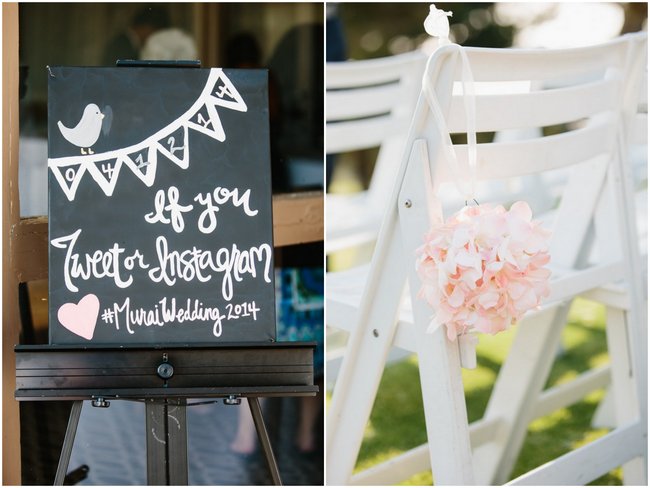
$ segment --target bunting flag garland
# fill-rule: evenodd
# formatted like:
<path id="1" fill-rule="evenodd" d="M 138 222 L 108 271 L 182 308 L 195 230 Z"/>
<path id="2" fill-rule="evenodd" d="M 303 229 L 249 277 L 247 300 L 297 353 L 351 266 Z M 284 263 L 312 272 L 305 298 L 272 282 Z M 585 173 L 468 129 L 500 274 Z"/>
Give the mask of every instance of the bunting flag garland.
<path id="1" fill-rule="evenodd" d="M 183 169 L 187 169 L 189 165 L 190 150 L 188 133 L 190 129 L 200 132 L 221 142 L 225 141 L 226 135 L 217 111 L 217 106 L 241 112 L 247 112 L 247 105 L 232 83 L 220 68 L 213 68 L 210 72 L 207 82 L 199 97 L 187 111 L 172 123 L 141 142 L 128 147 L 102 153 L 48 159 L 48 165 L 69 201 L 73 201 L 82 177 L 87 172 L 107 196 L 112 196 L 122 167 L 127 167 L 147 186 L 152 186 L 155 180 L 156 171 L 159 153 Z"/>

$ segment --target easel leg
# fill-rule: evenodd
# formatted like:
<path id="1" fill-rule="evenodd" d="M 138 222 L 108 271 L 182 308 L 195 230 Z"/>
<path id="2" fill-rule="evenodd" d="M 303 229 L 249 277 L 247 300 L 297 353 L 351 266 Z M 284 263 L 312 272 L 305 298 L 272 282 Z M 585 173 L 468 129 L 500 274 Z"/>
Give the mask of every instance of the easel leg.
<path id="1" fill-rule="evenodd" d="M 147 401 L 145 410 L 146 416 L 146 446 L 147 468 L 147 483 L 150 485 L 168 485 L 168 480 L 166 460 L 167 453 L 166 410 L 166 406 L 163 402 L 157 401 Z"/>
<path id="2" fill-rule="evenodd" d="M 282 483 L 277 464 L 262 415 L 259 400 L 257 397 L 248 397 L 248 403 L 262 447 L 273 481 L 275 485 L 282 485 Z"/>
<path id="3" fill-rule="evenodd" d="M 77 428 L 83 404 L 83 400 L 78 400 L 73 403 L 66 432 L 57 470 L 55 477 L 54 485 L 59 486 L 63 485 L 68 468 Z"/>
<path id="4" fill-rule="evenodd" d="M 172 400 L 165 401 L 146 402 L 147 475 L 147 481 L 149 485 L 188 485 L 187 438 L 186 405 L 183 400 L 176 402 Z"/>
<path id="5" fill-rule="evenodd" d="M 166 416 L 168 435 L 168 448 L 169 484 L 177 486 L 188 484 L 188 467 L 187 444 L 187 420 L 185 400 L 180 400 L 177 404 L 173 404 L 171 400 L 167 407 L 167 416 Z"/>

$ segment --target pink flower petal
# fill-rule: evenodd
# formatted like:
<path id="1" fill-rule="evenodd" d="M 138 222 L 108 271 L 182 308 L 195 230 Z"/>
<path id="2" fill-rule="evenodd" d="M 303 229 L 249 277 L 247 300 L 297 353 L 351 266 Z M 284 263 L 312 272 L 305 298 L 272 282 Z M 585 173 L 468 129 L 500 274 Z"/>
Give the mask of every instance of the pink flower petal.
<path id="1" fill-rule="evenodd" d="M 516 309 L 522 313 L 535 307 L 539 304 L 536 295 L 532 289 L 528 289 L 519 299 L 515 300 L 515 305 Z"/>
<path id="2" fill-rule="evenodd" d="M 532 211 L 529 205 L 524 201 L 518 201 L 513 203 L 510 209 L 510 213 L 511 213 L 522 219 L 527 222 L 530 222 L 532 218 Z"/>
<path id="3" fill-rule="evenodd" d="M 471 268 L 467 268 L 469 269 L 464 270 L 462 274 L 460 280 L 472 289 L 476 287 L 476 283 L 483 275 L 482 271 Z"/>
<path id="4" fill-rule="evenodd" d="M 512 299 L 516 300 L 522 297 L 524 293 L 528 290 L 528 287 L 522 283 L 518 281 L 512 281 L 507 284 L 506 290 L 508 294 Z"/>
<path id="5" fill-rule="evenodd" d="M 478 270 L 481 269 L 481 259 L 479 255 L 464 249 L 461 249 L 456 256 L 456 262 L 458 265 L 476 269 Z"/>
<path id="6" fill-rule="evenodd" d="M 462 247 L 469 242 L 470 238 L 470 228 L 458 228 L 453 234 L 451 243 L 452 247 L 458 248 Z"/>
<path id="7" fill-rule="evenodd" d="M 498 303 L 499 297 L 499 293 L 493 292 L 488 292 L 480 295 L 478 299 L 479 302 L 482 307 L 487 308 L 494 307 Z"/>
<path id="8" fill-rule="evenodd" d="M 494 261 L 486 264 L 486 269 L 492 271 L 496 272 L 501 270 L 504 266 L 504 262 L 500 261 Z"/>
<path id="9" fill-rule="evenodd" d="M 465 295 L 462 290 L 460 286 L 456 286 L 451 294 L 448 299 L 448 302 L 451 307 L 456 308 L 460 307 L 463 303 L 465 299 Z"/>

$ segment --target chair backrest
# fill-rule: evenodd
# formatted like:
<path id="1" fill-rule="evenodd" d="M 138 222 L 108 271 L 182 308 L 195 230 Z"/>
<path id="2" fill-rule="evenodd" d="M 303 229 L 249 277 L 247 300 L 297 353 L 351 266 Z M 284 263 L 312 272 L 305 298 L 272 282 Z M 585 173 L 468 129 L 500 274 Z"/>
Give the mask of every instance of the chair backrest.
<path id="1" fill-rule="evenodd" d="M 369 189 L 371 197 L 384 198 L 392 186 L 408 129 L 420 88 L 421 78 L 427 58 L 423 52 L 415 51 L 390 57 L 359 61 L 331 62 L 326 64 L 326 114 L 327 126 L 326 153 L 331 154 L 380 147 Z"/>
<path id="2" fill-rule="evenodd" d="M 570 231 L 578 241 L 589 224 L 588 218 L 583 219 L 584 229 L 574 227 L 577 212 L 592 215 L 583 208 L 589 204 L 585 199 L 590 174 L 593 188 L 592 210 L 602 184 L 608 163 L 621 156 L 623 131 L 636 118 L 641 71 L 645 64 L 646 34 L 632 34 L 599 46 L 560 50 L 510 50 L 466 48 L 476 85 L 476 130 L 480 133 L 522 128 L 541 127 L 568 124 L 572 130 L 554 135 L 523 140 L 478 144 L 477 180 L 514 178 L 586 163 L 592 165 L 576 167 L 577 175 L 569 180 L 558 210 L 556 225 L 569 227 L 556 229 Z M 463 97 L 454 86 L 460 78 L 460 58 L 452 45 L 437 50 L 429 66 L 428 79 L 432 83 L 450 133 L 467 133 L 467 124 Z M 430 144 L 434 186 L 453 179 L 439 145 Z M 431 130 L 434 134 L 428 141 L 439 140 L 438 128 L 430 126 L 418 129 L 416 123 L 409 139 L 423 138 Z M 560 79 L 559 88 L 518 91 L 522 81 L 534 81 L 533 86 L 551 86 Z M 561 255 L 569 238 L 556 231 L 553 248 Z M 467 145 L 457 144 L 455 148 L 461 167 L 468 164 Z M 425 116 L 428 109 L 423 96 L 419 102 L 416 118 Z M 499 83 L 499 94 L 484 94 L 495 81 Z M 562 265 L 572 266 L 577 256 L 567 256 Z M 504 87 L 512 82 L 514 93 L 504 93 Z M 600 177 L 594 175 L 594 165 L 600 168 Z"/>

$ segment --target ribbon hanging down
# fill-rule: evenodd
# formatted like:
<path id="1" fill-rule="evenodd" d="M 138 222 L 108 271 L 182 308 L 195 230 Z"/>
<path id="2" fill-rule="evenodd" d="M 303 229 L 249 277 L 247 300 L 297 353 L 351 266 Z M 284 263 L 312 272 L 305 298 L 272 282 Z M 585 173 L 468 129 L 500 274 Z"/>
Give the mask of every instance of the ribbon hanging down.
<path id="1" fill-rule="evenodd" d="M 437 61 L 435 53 L 430 56 L 423 75 L 422 90 L 443 142 L 442 146 L 456 187 L 466 200 L 465 206 L 442 222 L 434 223 L 424 237 L 424 244 L 417 250 L 416 269 L 421 282 L 420 296 L 430 304 L 434 313 L 427 332 L 432 333 L 444 324 L 449 341 L 461 341 L 461 358 L 465 367 L 475 367 L 475 339 L 466 337 L 469 333 L 478 332 L 493 334 L 506 330 L 519 321 L 527 312 L 540 306 L 542 300 L 549 295 L 550 271 L 544 266 L 549 262 L 548 245 L 549 232 L 541 226 L 541 222 L 532 219 L 532 211 L 527 202 L 515 202 L 508 211 L 502 205 L 480 204 L 475 200 L 477 163 L 476 118 L 476 100 L 473 74 L 465 48 L 457 44 L 451 44 L 448 38 L 450 12 L 442 11 L 431 4 L 429 15 L 425 21 L 425 31 L 438 40 L 438 44 L 449 46 L 457 51 L 461 64 L 461 81 L 467 125 L 468 168 L 463 168 L 459 162 L 443 112 L 436 95 L 432 74 Z M 468 205 L 473 199 L 477 206 Z"/>
<path id="2" fill-rule="evenodd" d="M 126 165 L 148 188 L 155 182 L 158 154 L 162 154 L 183 169 L 187 169 L 189 165 L 190 151 L 188 133 L 191 128 L 221 142 L 227 139 L 217 111 L 217 106 L 241 112 L 247 112 L 247 104 L 220 67 L 211 69 L 208 79 L 200 95 L 188 110 L 173 122 L 137 144 L 111 151 L 101 153 L 48 159 L 48 165 L 69 201 L 73 201 L 82 177 L 86 172 L 93 178 L 107 196 L 112 196 L 121 168 Z"/>

